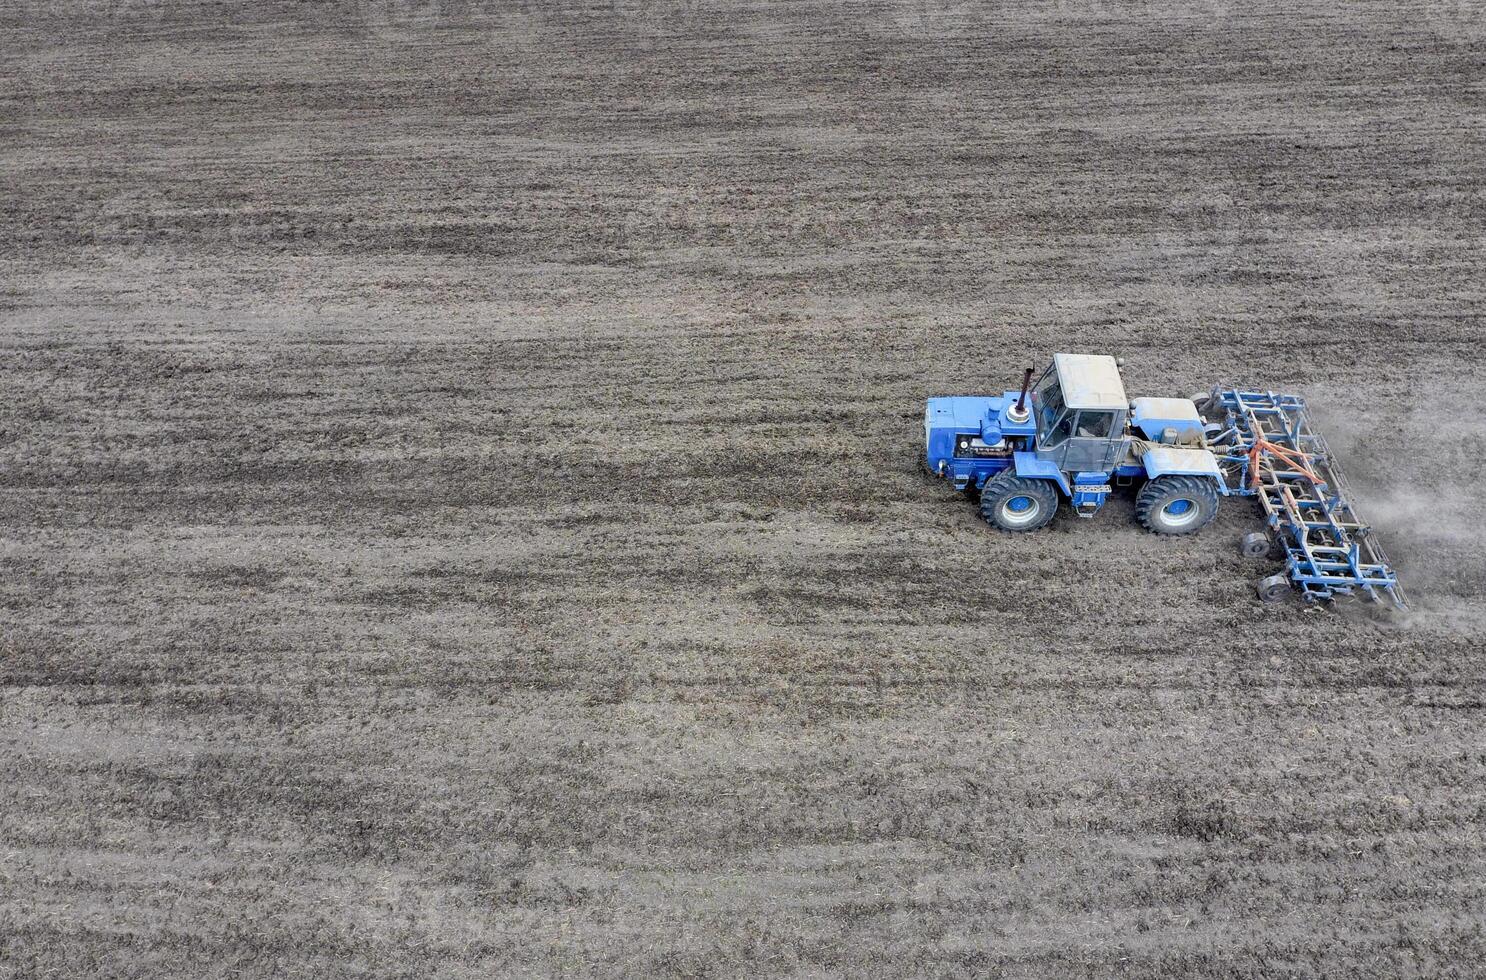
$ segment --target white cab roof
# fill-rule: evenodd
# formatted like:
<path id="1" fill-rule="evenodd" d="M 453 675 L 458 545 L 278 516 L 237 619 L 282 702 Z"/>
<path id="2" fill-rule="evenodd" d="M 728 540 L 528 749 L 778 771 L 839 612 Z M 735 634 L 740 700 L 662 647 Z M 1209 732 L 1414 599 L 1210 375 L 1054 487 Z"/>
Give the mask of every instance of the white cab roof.
<path id="1" fill-rule="evenodd" d="M 1057 353 L 1053 357 L 1065 405 L 1071 409 L 1115 410 L 1128 408 L 1128 402 L 1115 360 L 1112 356 L 1081 354 Z"/>

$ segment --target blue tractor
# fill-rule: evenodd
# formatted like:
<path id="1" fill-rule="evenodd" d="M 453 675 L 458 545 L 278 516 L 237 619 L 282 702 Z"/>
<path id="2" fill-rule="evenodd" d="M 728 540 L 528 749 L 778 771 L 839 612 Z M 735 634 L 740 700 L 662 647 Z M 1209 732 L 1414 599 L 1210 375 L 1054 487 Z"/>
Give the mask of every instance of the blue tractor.
<path id="1" fill-rule="evenodd" d="M 1058 353 L 1034 385 L 1029 367 L 1019 390 L 992 396 L 935 397 L 927 401 L 925 420 L 927 467 L 963 491 L 979 490 L 981 515 L 992 525 L 1007 532 L 1029 532 L 1048 525 L 1064 497 L 1081 519 L 1095 516 L 1116 486 L 1142 484 L 1136 498 L 1136 517 L 1149 531 L 1176 536 L 1198 531 L 1215 518 L 1220 495 L 1228 494 L 1218 458 L 1208 446 L 1207 430 L 1196 400 L 1171 398 L 1127 399 L 1116 360 L 1111 356 Z"/>
<path id="2" fill-rule="evenodd" d="M 1059 353 L 1034 385 L 1032 368 L 1026 370 L 1020 390 L 993 396 L 929 398 L 925 418 L 927 466 L 962 491 L 979 491 L 981 515 L 993 526 L 1009 532 L 1028 532 L 1048 525 L 1065 497 L 1079 517 L 1093 517 L 1117 485 L 1137 486 L 1136 516 L 1149 531 L 1170 535 L 1193 534 L 1214 520 L 1220 496 L 1252 497 L 1258 502 L 1265 529 L 1243 535 L 1240 551 L 1248 559 L 1284 558 L 1285 573 L 1266 576 L 1257 583 L 1261 599 L 1274 602 L 1295 589 L 1310 603 L 1355 598 L 1407 608 L 1403 591 L 1382 547 L 1351 503 L 1337 458 L 1312 426 L 1304 399 L 1295 394 L 1223 385 L 1190 399 L 1127 398 L 1114 357 Z"/>

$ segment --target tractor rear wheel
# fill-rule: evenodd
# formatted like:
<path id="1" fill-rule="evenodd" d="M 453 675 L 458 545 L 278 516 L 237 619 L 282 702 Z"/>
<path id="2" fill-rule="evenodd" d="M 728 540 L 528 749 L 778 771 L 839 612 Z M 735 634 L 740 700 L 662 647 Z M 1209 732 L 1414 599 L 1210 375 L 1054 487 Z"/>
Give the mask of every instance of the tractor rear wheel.
<path id="1" fill-rule="evenodd" d="M 981 492 L 980 512 L 987 522 L 1001 530 L 1012 532 L 1028 532 L 1041 528 L 1051 521 L 1057 509 L 1058 495 L 1056 488 L 1047 480 L 1022 478 L 1010 473 L 1004 473 L 984 483 Z"/>
<path id="2" fill-rule="evenodd" d="M 1141 524 L 1154 533 L 1170 535 L 1193 534 L 1214 520 L 1218 506 L 1218 495 L 1212 480 L 1198 477 L 1167 475 L 1150 480 L 1137 495 L 1136 515 Z"/>

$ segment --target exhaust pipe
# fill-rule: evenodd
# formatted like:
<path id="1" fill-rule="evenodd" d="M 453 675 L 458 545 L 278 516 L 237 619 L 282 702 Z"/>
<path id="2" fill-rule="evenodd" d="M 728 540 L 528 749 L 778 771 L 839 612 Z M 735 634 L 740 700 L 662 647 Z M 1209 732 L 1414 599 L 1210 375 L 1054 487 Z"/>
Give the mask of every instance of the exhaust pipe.
<path id="1" fill-rule="evenodd" d="M 1025 423 L 1031 415 L 1026 407 L 1026 401 L 1034 368 L 1029 366 L 1025 370 L 1018 399 L 1014 406 L 1007 410 L 1007 418 L 1013 422 Z"/>

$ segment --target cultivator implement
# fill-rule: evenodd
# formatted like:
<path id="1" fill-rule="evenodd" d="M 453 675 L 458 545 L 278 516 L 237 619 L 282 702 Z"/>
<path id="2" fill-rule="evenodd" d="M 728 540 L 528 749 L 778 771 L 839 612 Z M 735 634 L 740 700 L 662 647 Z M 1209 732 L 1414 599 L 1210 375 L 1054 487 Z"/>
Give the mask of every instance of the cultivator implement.
<path id="1" fill-rule="evenodd" d="M 1208 401 L 1206 414 L 1217 420 L 1216 431 L 1207 440 L 1225 476 L 1228 495 L 1255 496 L 1264 512 L 1271 537 L 1284 551 L 1287 576 L 1273 576 L 1260 583 L 1260 595 L 1267 599 L 1277 598 L 1293 584 L 1309 602 L 1354 596 L 1406 608 L 1405 598 L 1392 566 L 1349 500 L 1344 479 L 1324 440 L 1313 429 L 1302 397 L 1219 386 Z"/>

